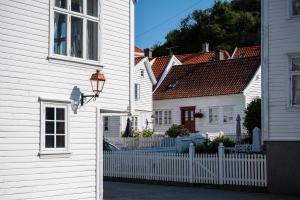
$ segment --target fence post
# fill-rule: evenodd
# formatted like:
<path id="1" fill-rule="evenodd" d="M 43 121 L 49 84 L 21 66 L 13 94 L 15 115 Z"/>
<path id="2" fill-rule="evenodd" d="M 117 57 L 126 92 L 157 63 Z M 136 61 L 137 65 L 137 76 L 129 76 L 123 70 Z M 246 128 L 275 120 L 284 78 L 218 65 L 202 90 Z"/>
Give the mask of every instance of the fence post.
<path id="1" fill-rule="evenodd" d="M 195 152 L 195 147 L 193 143 L 190 143 L 189 148 L 189 183 L 193 183 L 194 182 L 193 177 L 193 164 Z"/>
<path id="2" fill-rule="evenodd" d="M 224 153 L 224 148 L 223 143 L 219 143 L 218 150 L 218 155 L 219 163 L 218 161 L 219 167 L 218 165 L 219 169 L 219 184 L 222 185 L 223 183 L 223 171 L 224 165 L 223 167 Z"/>

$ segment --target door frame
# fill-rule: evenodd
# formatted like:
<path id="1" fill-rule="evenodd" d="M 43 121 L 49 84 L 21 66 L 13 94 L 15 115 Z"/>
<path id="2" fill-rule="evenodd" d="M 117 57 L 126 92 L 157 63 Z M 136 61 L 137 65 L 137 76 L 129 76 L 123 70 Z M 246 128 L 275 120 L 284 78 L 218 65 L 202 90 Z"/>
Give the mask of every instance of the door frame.
<path id="1" fill-rule="evenodd" d="M 185 117 L 184 115 L 185 111 L 189 111 L 193 110 L 193 111 L 195 115 L 196 106 L 183 106 L 185 107 L 180 107 L 181 113 L 181 123 L 183 126 L 185 121 Z M 196 131 L 196 127 L 195 118 L 194 119 L 194 125 L 193 130 Z"/>

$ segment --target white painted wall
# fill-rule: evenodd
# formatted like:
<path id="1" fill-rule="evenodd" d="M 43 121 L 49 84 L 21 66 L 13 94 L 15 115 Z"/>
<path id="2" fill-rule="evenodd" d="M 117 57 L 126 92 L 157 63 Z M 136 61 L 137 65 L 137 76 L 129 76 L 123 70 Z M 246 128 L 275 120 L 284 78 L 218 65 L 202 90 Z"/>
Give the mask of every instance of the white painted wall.
<path id="1" fill-rule="evenodd" d="M 236 127 L 236 121 L 235 121 L 237 114 L 241 114 L 240 115 L 243 120 L 244 116 L 245 102 L 245 98 L 243 94 L 239 95 L 230 95 L 218 96 L 204 97 L 184 98 L 180 99 L 160 100 L 154 100 L 154 110 L 172 110 L 172 124 L 181 124 L 181 112 L 180 107 L 192 106 L 196 106 L 196 112 L 201 111 L 204 115 L 202 119 L 196 118 L 196 131 L 204 133 L 208 132 L 209 133 L 215 133 L 221 131 L 225 133 L 231 135 L 235 133 Z M 223 124 L 223 106 L 227 105 L 234 105 L 234 122 L 229 124 Z M 209 124 L 209 107 L 214 107 L 219 106 L 219 124 Z M 154 125 L 155 132 L 158 134 L 164 134 L 165 132 L 170 126 L 160 125 Z M 243 128 L 242 132 L 244 133 L 247 131 Z"/>
<path id="2" fill-rule="evenodd" d="M 263 2 L 263 54 L 263 78 L 264 76 L 263 83 L 263 101 L 264 105 L 263 114 L 264 114 L 263 127 L 264 139 L 268 141 L 285 141 L 300 141 L 300 125 L 299 121 L 300 117 L 300 107 L 291 107 L 289 102 L 290 88 L 290 81 L 289 72 L 290 68 L 289 63 L 289 54 L 295 54 L 300 55 L 300 17 L 290 17 L 289 12 L 289 1 L 275 0 L 267 0 Z"/>
<path id="3" fill-rule="evenodd" d="M 129 0 L 116 1 L 112 0 L 104 0 L 102 5 L 101 38 L 101 61 L 104 66 L 103 70 L 107 80 L 103 92 L 95 102 L 91 102 L 78 110 L 77 114 L 70 112 L 69 117 L 70 151 L 72 156 L 65 158 L 42 159 L 38 156 L 40 141 L 40 107 L 38 97 L 68 100 L 75 86 L 88 95 L 92 92 L 89 80 L 90 76 L 99 66 L 59 60 L 47 60 L 49 45 L 49 1 L 40 0 L 32 1 L 0 1 L 0 8 L 0 97 L 0 199 L 11 200 L 16 199 L 55 200 L 81 199 L 87 200 L 96 199 L 96 133 L 98 120 L 96 113 L 96 107 L 103 109 L 126 110 L 129 103 L 129 67 L 130 57 Z M 97 189 L 102 190 L 102 184 Z"/>
<path id="4" fill-rule="evenodd" d="M 261 79 L 261 66 L 257 71 L 255 75 L 254 75 L 252 79 L 246 88 L 243 93 L 244 93 L 246 100 L 246 107 L 253 99 L 257 98 L 261 98 Z"/>

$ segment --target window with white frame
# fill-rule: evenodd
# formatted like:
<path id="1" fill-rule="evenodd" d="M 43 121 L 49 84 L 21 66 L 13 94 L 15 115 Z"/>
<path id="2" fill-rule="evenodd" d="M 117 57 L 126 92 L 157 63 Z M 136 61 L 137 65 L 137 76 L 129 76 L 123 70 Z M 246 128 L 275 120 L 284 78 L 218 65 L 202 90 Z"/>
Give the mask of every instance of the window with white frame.
<path id="1" fill-rule="evenodd" d="M 219 108 L 217 107 L 210 107 L 209 110 L 209 123 L 212 124 L 218 124 L 219 118 Z"/>
<path id="2" fill-rule="evenodd" d="M 104 131 L 109 131 L 109 118 L 110 117 L 106 116 L 104 117 L 103 118 L 103 127 Z"/>
<path id="3" fill-rule="evenodd" d="M 291 69 L 291 101 L 292 105 L 300 105 L 300 57 L 296 58 L 292 58 L 291 61 L 292 66 Z"/>
<path id="4" fill-rule="evenodd" d="M 300 15 L 300 0 L 291 0 L 291 12 L 292 16 L 295 16 Z"/>
<path id="5" fill-rule="evenodd" d="M 53 13 L 52 18 L 53 18 L 53 22 L 51 26 L 52 31 L 51 40 L 52 48 L 50 52 L 55 55 L 61 55 L 71 57 L 81 58 L 85 60 L 89 60 L 98 61 L 99 57 L 98 47 L 99 35 L 98 31 L 99 29 L 99 4 L 98 0 L 52 0 L 53 9 Z"/>
<path id="6" fill-rule="evenodd" d="M 158 125 L 168 125 L 172 124 L 172 111 L 170 110 L 158 110 L 160 111 L 155 111 L 155 124 Z"/>
<path id="7" fill-rule="evenodd" d="M 136 101 L 140 99 L 140 84 L 136 84 L 134 85 L 135 87 L 134 86 L 135 91 L 135 99 Z"/>
<path id="8" fill-rule="evenodd" d="M 42 127 L 41 131 L 42 151 L 60 151 L 65 150 L 66 152 L 68 145 L 68 110 L 67 105 L 54 104 L 48 103 L 43 103 L 41 108 L 42 110 L 41 115 L 42 113 L 41 119 Z"/>
<path id="9" fill-rule="evenodd" d="M 138 131 L 138 117 L 137 116 L 133 116 L 132 119 L 132 129 L 136 131 L 137 129 Z"/>
<path id="10" fill-rule="evenodd" d="M 145 78 L 144 77 L 145 75 L 144 74 L 144 69 L 140 69 L 140 73 L 141 77 Z"/>
<path id="11" fill-rule="evenodd" d="M 234 117 L 234 106 L 224 106 L 223 109 L 223 122 L 226 123 L 233 123 Z"/>

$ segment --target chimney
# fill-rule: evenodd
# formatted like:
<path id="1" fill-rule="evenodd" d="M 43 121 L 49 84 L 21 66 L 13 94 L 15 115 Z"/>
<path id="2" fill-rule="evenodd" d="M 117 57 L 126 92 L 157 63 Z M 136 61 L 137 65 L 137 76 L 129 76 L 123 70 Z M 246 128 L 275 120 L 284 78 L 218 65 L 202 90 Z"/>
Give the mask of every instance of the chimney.
<path id="1" fill-rule="evenodd" d="M 222 48 L 217 48 L 215 51 L 215 61 L 224 60 L 224 49 Z"/>
<path id="2" fill-rule="evenodd" d="M 145 58 L 146 57 L 147 57 L 151 59 L 152 57 L 153 49 L 149 48 L 148 48 L 144 49 Z"/>
<path id="3" fill-rule="evenodd" d="M 203 44 L 202 42 L 202 52 L 204 53 L 209 52 L 209 43 L 208 42 L 204 42 Z"/>

